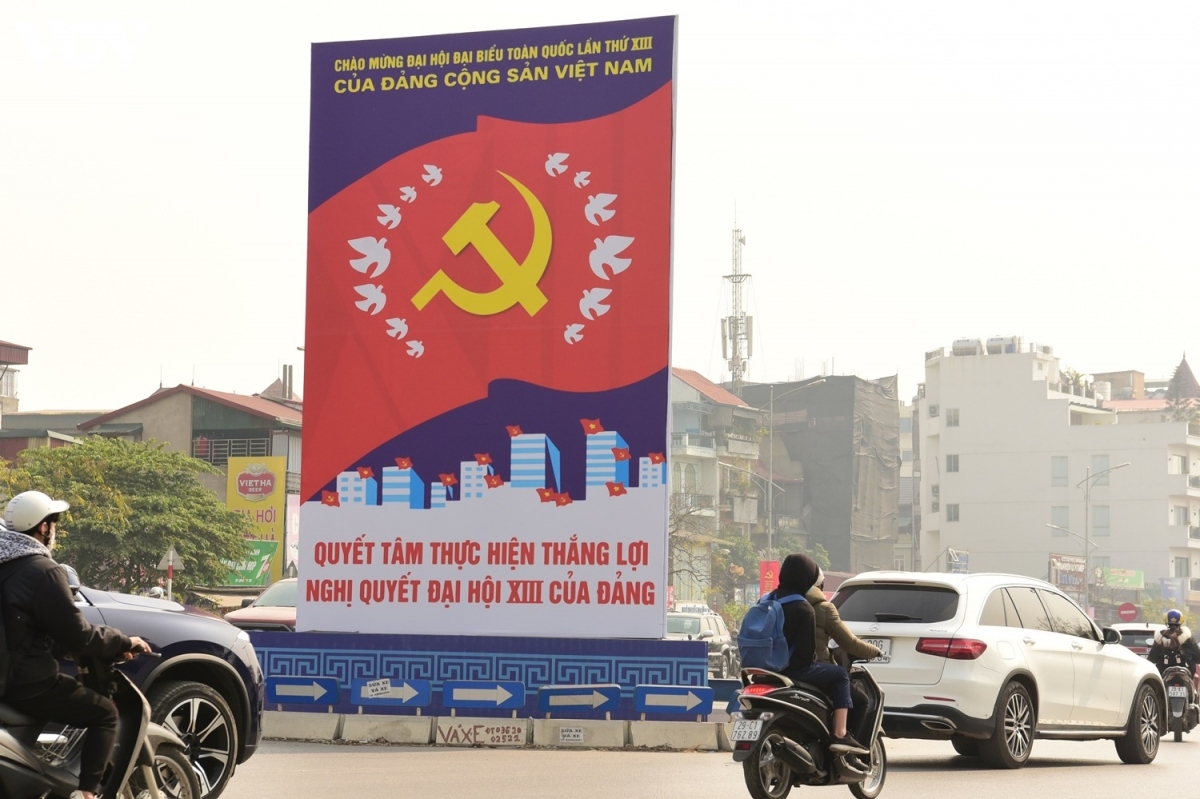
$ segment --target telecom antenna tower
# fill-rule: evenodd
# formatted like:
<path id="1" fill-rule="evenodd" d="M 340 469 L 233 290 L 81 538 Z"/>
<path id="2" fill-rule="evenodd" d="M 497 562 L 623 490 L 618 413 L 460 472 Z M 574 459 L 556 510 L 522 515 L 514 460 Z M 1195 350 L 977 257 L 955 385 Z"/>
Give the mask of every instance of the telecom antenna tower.
<path id="1" fill-rule="evenodd" d="M 732 283 L 732 314 L 722 320 L 722 356 L 726 359 L 731 376 L 733 393 L 740 397 L 744 378 L 752 351 L 753 317 L 747 316 L 744 311 L 742 293 L 742 283 L 751 276 L 742 272 L 742 248 L 746 243 L 745 237 L 740 229 L 735 227 L 733 231 L 733 246 L 732 251 L 733 273 L 723 277 Z"/>

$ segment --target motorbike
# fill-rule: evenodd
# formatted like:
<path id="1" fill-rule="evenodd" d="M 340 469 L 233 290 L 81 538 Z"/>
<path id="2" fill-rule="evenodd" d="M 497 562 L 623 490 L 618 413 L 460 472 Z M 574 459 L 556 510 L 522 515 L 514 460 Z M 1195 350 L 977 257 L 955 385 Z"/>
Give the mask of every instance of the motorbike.
<path id="1" fill-rule="evenodd" d="M 1184 733 L 1191 732 L 1200 722 L 1200 706 L 1197 701 L 1197 695 L 1191 671 L 1183 666 L 1171 666 L 1163 672 L 1162 678 L 1167 690 L 1168 702 L 1168 728 L 1172 731 L 1175 742 L 1180 742 Z"/>
<path id="2" fill-rule="evenodd" d="M 200 799 L 200 783 L 188 757 L 185 743 L 171 731 L 151 721 L 148 701 L 126 675 L 114 668 L 114 664 L 84 657 L 78 664 L 79 677 L 86 687 L 111 697 L 118 710 L 118 729 L 110 764 L 97 794 L 108 799 Z M 8 799 L 67 799 L 77 790 L 83 730 L 69 727 L 43 734 L 44 724 L 0 703 L 0 795 Z"/>
<path id="3" fill-rule="evenodd" d="M 730 735 L 734 762 L 742 762 L 746 785 L 753 799 L 784 799 L 795 786 L 847 785 L 857 799 L 874 799 L 881 793 L 886 776 L 887 758 L 882 738 L 883 692 L 870 673 L 860 666 L 851 666 L 850 675 L 853 706 L 848 719 L 848 731 L 869 750 L 869 755 L 833 755 L 827 748 L 832 736 L 833 702 L 820 688 L 762 669 L 742 669 L 742 688 L 736 699 L 740 709 L 731 714 L 734 720 Z"/>

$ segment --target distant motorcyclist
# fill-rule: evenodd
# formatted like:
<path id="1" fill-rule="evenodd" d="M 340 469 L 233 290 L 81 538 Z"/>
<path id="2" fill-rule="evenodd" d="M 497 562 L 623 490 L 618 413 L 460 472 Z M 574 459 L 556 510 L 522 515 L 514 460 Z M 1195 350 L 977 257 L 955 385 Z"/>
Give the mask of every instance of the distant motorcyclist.
<path id="1" fill-rule="evenodd" d="M 59 515 L 70 506 L 39 491 L 26 491 L 12 498 L 5 509 L 4 525 L 0 526 L 0 597 L 3 609 L 2 621 L 11 661 L 4 703 L 35 719 L 86 729 L 81 755 L 79 789 L 83 799 L 93 799 L 112 751 L 118 722 L 117 709 L 110 699 L 88 689 L 74 679 L 59 673 L 57 652 L 73 655 L 89 654 L 107 660 L 130 659 L 149 648 L 141 638 L 126 636 L 114 628 L 90 625 L 77 608 L 64 569 L 52 559 Z"/>
<path id="2" fill-rule="evenodd" d="M 823 589 L 825 578 L 823 571 L 818 570 L 817 582 L 804 596 L 813 607 L 816 625 L 815 658 L 817 662 L 828 662 L 848 667 L 850 660 L 869 660 L 881 656 L 881 651 L 876 647 L 859 639 L 843 622 L 835 605 L 826 598 Z M 837 644 L 837 650 L 842 653 L 842 659 L 838 658 L 830 648 L 830 638 Z"/>
<path id="3" fill-rule="evenodd" d="M 1147 656 L 1148 660 L 1156 665 L 1160 673 L 1173 666 L 1183 666 L 1187 671 L 1195 676 L 1197 664 L 1200 660 L 1200 652 L 1190 629 L 1182 624 L 1182 612 L 1176 609 L 1170 609 L 1166 615 L 1167 628 L 1154 633 L 1154 643 Z"/>

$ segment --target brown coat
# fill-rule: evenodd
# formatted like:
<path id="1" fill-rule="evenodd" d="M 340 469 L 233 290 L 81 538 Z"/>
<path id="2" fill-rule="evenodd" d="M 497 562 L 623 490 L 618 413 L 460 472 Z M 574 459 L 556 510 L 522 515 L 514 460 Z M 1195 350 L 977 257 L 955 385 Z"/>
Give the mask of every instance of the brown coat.
<path id="1" fill-rule="evenodd" d="M 836 662 L 830 652 L 829 641 L 831 637 L 843 651 L 852 658 L 869 660 L 882 654 L 879 649 L 857 638 L 840 618 L 837 608 L 825 596 L 823 591 L 815 586 L 806 593 L 805 597 L 813 607 L 816 619 L 816 643 L 815 661 L 820 662 Z"/>

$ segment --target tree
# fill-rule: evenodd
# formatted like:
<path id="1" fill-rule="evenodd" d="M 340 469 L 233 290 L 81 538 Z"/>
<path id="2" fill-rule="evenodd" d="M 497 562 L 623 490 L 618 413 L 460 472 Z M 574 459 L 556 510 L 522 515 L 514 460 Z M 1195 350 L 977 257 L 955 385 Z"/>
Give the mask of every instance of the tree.
<path id="1" fill-rule="evenodd" d="M 1163 421 L 1195 423 L 1200 420 L 1200 402 L 1190 396 L 1190 392 L 1186 390 L 1185 382 L 1194 382 L 1194 378 L 1190 381 L 1186 381 L 1191 375 L 1185 360 L 1176 367 L 1166 393 L 1167 405 L 1167 410 Z"/>
<path id="2" fill-rule="evenodd" d="M 89 437 L 70 447 L 29 449 L 21 453 L 15 466 L 0 460 L 0 492 L 9 496 L 34 488 L 72 504 L 62 521 L 55 558 L 76 568 L 85 584 L 104 589 L 135 593 L 156 585 L 165 574 L 155 567 L 172 544 L 187 568 L 177 573 L 176 586 L 219 585 L 226 581 L 229 569 L 222 561 L 237 561 L 249 556 L 245 539 L 254 533 L 250 521 L 226 506 L 199 482 L 199 475 L 220 473 L 213 466 L 155 443 L 134 443 L 118 439 Z"/>

